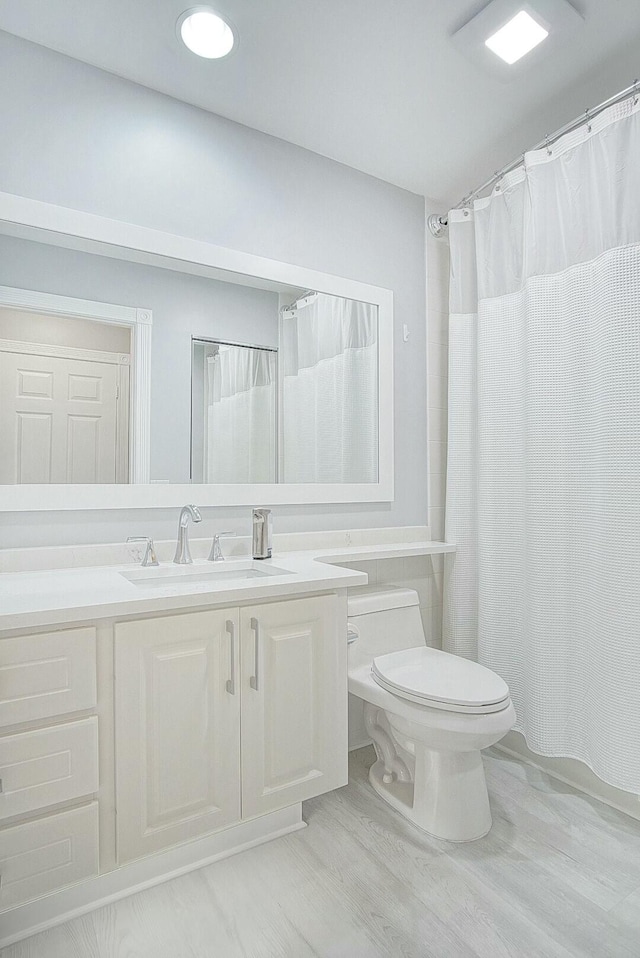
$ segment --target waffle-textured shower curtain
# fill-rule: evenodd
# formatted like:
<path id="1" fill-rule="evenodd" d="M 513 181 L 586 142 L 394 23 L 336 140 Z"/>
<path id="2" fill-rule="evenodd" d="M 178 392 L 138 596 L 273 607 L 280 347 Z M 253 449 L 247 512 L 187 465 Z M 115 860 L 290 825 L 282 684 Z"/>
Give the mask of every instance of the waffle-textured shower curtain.
<path id="1" fill-rule="evenodd" d="M 448 576 L 445 609 L 445 647 L 494 668 L 509 684 L 517 713 L 517 726 L 534 752 L 580 759 L 609 784 L 640 794 L 640 121 L 639 106 L 628 99 L 546 150 L 526 155 L 525 162 L 471 209 L 449 214 L 451 248 L 449 422 L 446 537 L 459 545 Z"/>
<path id="2" fill-rule="evenodd" d="M 276 377 L 274 352 L 253 347 L 222 345 L 216 355 L 207 358 L 206 401 L 206 424 L 205 483 L 267 483 L 276 481 Z"/>
<path id="3" fill-rule="evenodd" d="M 283 477 L 285 482 L 365 483 L 378 481 L 378 382 L 377 309 L 373 305 L 317 292 L 305 300 L 304 304 L 283 314 L 281 340 L 284 368 L 283 383 Z"/>

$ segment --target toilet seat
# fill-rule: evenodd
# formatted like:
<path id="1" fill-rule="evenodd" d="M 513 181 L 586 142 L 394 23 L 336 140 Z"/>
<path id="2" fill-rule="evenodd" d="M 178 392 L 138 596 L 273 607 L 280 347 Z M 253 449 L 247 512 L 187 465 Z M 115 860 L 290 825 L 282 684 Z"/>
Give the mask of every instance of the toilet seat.
<path id="1" fill-rule="evenodd" d="M 478 714 L 502 711 L 510 704 L 508 685 L 497 675 L 480 664 L 452 654 L 423 646 L 374 657 L 371 669 L 372 677 L 378 685 L 395 695 L 415 703 L 449 711 Z"/>

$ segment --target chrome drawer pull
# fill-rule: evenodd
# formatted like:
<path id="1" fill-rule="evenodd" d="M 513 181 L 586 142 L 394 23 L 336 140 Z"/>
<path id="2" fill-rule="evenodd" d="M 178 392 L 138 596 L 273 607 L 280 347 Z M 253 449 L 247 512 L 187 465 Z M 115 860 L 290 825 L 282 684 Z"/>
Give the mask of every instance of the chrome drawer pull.
<path id="1" fill-rule="evenodd" d="M 226 682 L 226 691 L 233 696 L 235 693 L 235 626 L 233 620 L 226 620 L 226 631 L 228 632 L 230 639 L 230 678 Z"/>
<path id="2" fill-rule="evenodd" d="M 254 673 L 250 678 L 250 687 L 258 692 L 259 688 L 259 624 L 257 618 L 251 618 L 250 622 L 250 626 L 254 634 Z"/>

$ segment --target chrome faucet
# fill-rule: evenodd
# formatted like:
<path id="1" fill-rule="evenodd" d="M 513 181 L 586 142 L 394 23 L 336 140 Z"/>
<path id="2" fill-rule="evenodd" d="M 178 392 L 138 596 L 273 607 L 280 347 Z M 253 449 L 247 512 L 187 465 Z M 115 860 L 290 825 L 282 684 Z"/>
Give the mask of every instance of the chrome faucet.
<path id="1" fill-rule="evenodd" d="M 213 562 L 218 561 L 224 561 L 225 557 L 222 551 L 220 540 L 223 538 L 235 537 L 236 533 L 234 532 L 225 532 L 221 533 L 218 533 L 214 535 L 210 552 L 207 560 Z"/>
<path id="2" fill-rule="evenodd" d="M 199 522 L 203 519 L 196 505 L 188 504 L 181 509 L 179 521 L 176 551 L 173 562 L 177 564 L 191 564 L 193 561 L 191 556 L 189 547 L 188 528 L 189 519 L 195 522 Z"/>
<path id="3" fill-rule="evenodd" d="M 159 566 L 159 562 L 157 558 L 153 541 L 150 537 L 142 536 L 129 536 L 126 541 L 129 542 L 146 542 L 146 548 L 141 563 L 142 567 L 155 566 Z"/>

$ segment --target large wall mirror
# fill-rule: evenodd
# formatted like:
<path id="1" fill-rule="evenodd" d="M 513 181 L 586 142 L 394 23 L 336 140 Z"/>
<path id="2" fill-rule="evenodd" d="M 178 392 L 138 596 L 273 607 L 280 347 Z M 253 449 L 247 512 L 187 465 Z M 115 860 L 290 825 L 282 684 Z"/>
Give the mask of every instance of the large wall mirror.
<path id="1" fill-rule="evenodd" d="M 4 509 L 105 508 L 176 505 L 193 498 L 203 505 L 391 500 L 392 496 L 392 298 L 389 291 L 333 276 L 0 193 L 0 481 Z"/>

